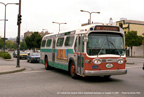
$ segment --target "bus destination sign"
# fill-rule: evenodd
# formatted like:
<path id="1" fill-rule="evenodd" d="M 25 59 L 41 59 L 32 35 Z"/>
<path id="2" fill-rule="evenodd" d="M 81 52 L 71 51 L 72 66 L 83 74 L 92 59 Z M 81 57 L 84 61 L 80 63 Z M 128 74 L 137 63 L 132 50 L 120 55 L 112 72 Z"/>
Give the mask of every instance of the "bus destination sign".
<path id="1" fill-rule="evenodd" d="M 107 26 L 95 26 L 95 30 L 106 30 L 115 31 L 119 31 L 119 27 Z"/>

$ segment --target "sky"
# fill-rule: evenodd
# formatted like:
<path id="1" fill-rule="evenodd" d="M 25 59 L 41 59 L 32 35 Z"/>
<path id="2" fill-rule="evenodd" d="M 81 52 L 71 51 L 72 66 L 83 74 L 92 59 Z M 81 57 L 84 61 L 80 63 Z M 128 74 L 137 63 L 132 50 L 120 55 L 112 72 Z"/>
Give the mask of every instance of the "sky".
<path id="1" fill-rule="evenodd" d="M 121 17 L 122 18 L 126 18 L 129 20 L 135 20 L 144 21 L 144 0 L 21 0 L 22 3 L 21 8 L 22 19 L 21 30 L 21 35 L 24 35 L 25 32 L 30 31 L 36 31 L 40 32 L 44 29 L 52 33 L 56 33 L 60 30 L 58 24 L 54 24 L 51 22 L 58 22 L 62 23 L 64 22 L 68 23 L 66 24 L 61 25 L 61 31 L 70 30 L 80 28 L 81 24 L 86 23 L 87 23 L 89 18 L 89 14 L 85 12 L 80 12 L 80 10 L 84 10 L 92 12 L 100 12 L 100 14 L 95 14 L 97 13 L 92 14 L 92 18 L 91 16 L 93 22 L 108 23 L 110 18 L 112 18 L 114 22 L 119 21 Z M 8 38 L 13 37 L 13 38 L 17 36 L 18 32 L 17 20 L 18 10 L 18 5 L 7 5 L 6 15 L 8 20 L 6 23 L 6 37 Z M 3 37 L 4 35 L 4 21 L 0 21 L 0 36 Z M 4 19 L 4 5 L 0 4 L 0 19 Z M 7 3 L 19 3 L 19 0 L 0 0 L 0 2 Z"/>

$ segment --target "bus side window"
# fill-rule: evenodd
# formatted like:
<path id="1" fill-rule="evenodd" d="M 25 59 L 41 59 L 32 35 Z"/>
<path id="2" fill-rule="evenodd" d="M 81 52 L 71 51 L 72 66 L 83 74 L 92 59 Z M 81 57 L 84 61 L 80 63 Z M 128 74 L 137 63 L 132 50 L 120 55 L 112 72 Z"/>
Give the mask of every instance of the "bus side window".
<path id="1" fill-rule="evenodd" d="M 51 43 L 52 39 L 48 39 L 47 42 L 46 46 L 49 47 L 51 46 Z"/>
<path id="2" fill-rule="evenodd" d="M 58 38 L 57 42 L 57 46 L 62 46 L 64 41 L 64 37 L 60 38 Z"/>
<path id="3" fill-rule="evenodd" d="M 72 46 L 73 45 L 74 37 L 75 36 L 68 36 L 66 37 L 65 46 Z"/>
<path id="4" fill-rule="evenodd" d="M 45 47 L 46 41 L 47 40 L 43 40 L 42 43 L 42 47 Z"/>

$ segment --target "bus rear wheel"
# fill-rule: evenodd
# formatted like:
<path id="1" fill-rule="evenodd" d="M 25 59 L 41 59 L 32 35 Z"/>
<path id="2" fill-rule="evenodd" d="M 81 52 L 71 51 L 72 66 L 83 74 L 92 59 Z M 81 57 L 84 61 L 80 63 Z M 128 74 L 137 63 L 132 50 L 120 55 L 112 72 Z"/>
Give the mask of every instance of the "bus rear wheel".
<path id="1" fill-rule="evenodd" d="M 78 77 L 78 75 L 76 73 L 75 64 L 72 62 L 70 65 L 70 74 L 73 79 L 77 79 Z"/>
<path id="2" fill-rule="evenodd" d="M 50 66 L 48 64 L 48 60 L 49 59 L 45 58 L 45 69 L 48 70 L 50 69 Z"/>

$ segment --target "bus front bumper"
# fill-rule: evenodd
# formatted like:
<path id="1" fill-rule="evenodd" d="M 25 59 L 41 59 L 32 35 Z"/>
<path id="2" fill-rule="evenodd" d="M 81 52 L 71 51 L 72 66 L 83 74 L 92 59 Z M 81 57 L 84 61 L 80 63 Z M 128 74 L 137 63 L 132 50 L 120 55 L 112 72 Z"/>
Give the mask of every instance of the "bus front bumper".
<path id="1" fill-rule="evenodd" d="M 121 69 L 119 70 L 85 70 L 85 74 L 83 75 L 88 76 L 100 76 L 113 75 L 119 75 L 126 74 L 127 73 L 127 69 Z"/>

